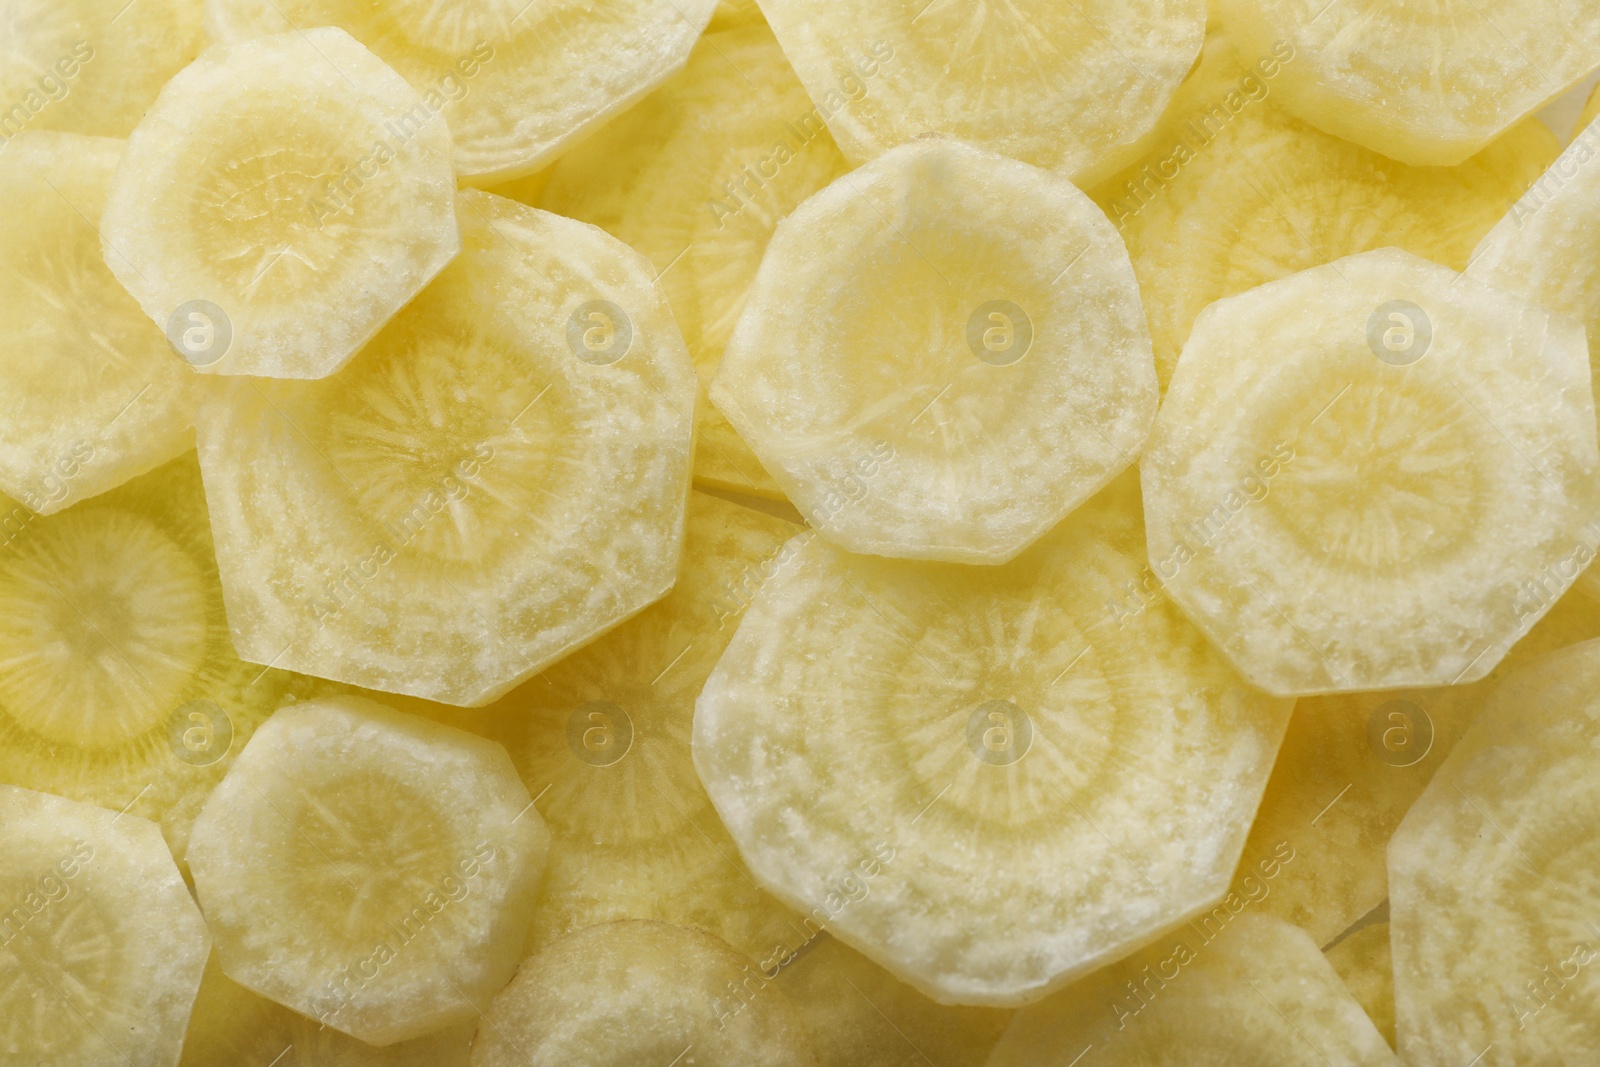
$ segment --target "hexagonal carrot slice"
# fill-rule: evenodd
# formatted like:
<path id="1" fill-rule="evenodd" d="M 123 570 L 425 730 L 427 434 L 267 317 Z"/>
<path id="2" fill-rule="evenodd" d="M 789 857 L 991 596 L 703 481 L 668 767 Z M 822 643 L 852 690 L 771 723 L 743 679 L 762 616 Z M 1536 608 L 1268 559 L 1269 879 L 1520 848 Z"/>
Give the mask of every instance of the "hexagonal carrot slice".
<path id="1" fill-rule="evenodd" d="M 696 704 L 694 751 L 699 774 L 756 879 L 789 905 L 935 1000 L 1006 1007 L 1037 999 L 1211 906 L 1225 891 L 1288 716 L 1289 704 L 1251 691 L 1174 607 L 1156 594 L 1136 610 L 1118 612 L 1111 603 L 1145 579 L 1135 486 L 1126 477 L 1011 564 L 985 569 L 852 556 L 811 535 L 758 594 Z"/>
<path id="2" fill-rule="evenodd" d="M 489 741 L 358 698 L 340 697 L 307 702 L 281 711 L 258 730 L 196 821 L 187 856 L 224 972 L 241 985 L 367 1043 L 388 1045 L 473 1019 L 478 1005 L 505 985 L 517 967 L 550 837 L 503 749 Z"/>
<path id="3" fill-rule="evenodd" d="M 1201 315 L 1186 346 L 1141 465 L 1153 571 L 1169 592 L 1256 685 L 1284 695 L 1455 684 L 1482 678 L 1549 606 L 1549 598 L 1527 596 L 1530 581 L 1565 589 L 1593 555 L 1596 530 L 1585 527 L 1600 510 L 1600 464 L 1586 346 L 1580 325 L 1396 249 L 1342 259 L 1218 302 Z"/>
<path id="4" fill-rule="evenodd" d="M 449 128 L 402 78 L 340 29 L 326 27 L 211 48 L 169 82 L 131 136 L 111 186 L 103 219 L 106 262 L 190 365 L 204 372 L 317 379 L 337 370 L 459 251 Z"/>
<path id="5" fill-rule="evenodd" d="M 362 686 L 464 705 L 484 704 L 667 593 L 676 577 L 689 484 L 696 385 L 691 362 L 646 260 L 595 228 L 472 190 L 460 198 L 466 251 L 334 379 L 317 382 L 228 381 L 202 409 L 198 440 L 235 644 L 246 658 Z"/>
<path id="6" fill-rule="evenodd" d="M 1057 175 L 941 137 L 898 148 L 814 195 L 778 226 L 709 394 L 795 504 L 822 534 L 851 551 L 969 563 L 1000 563 L 1017 554 L 1129 464 L 1146 437 L 1158 397 L 1150 341 L 1132 268 L 1114 229 L 1086 195 Z"/>

